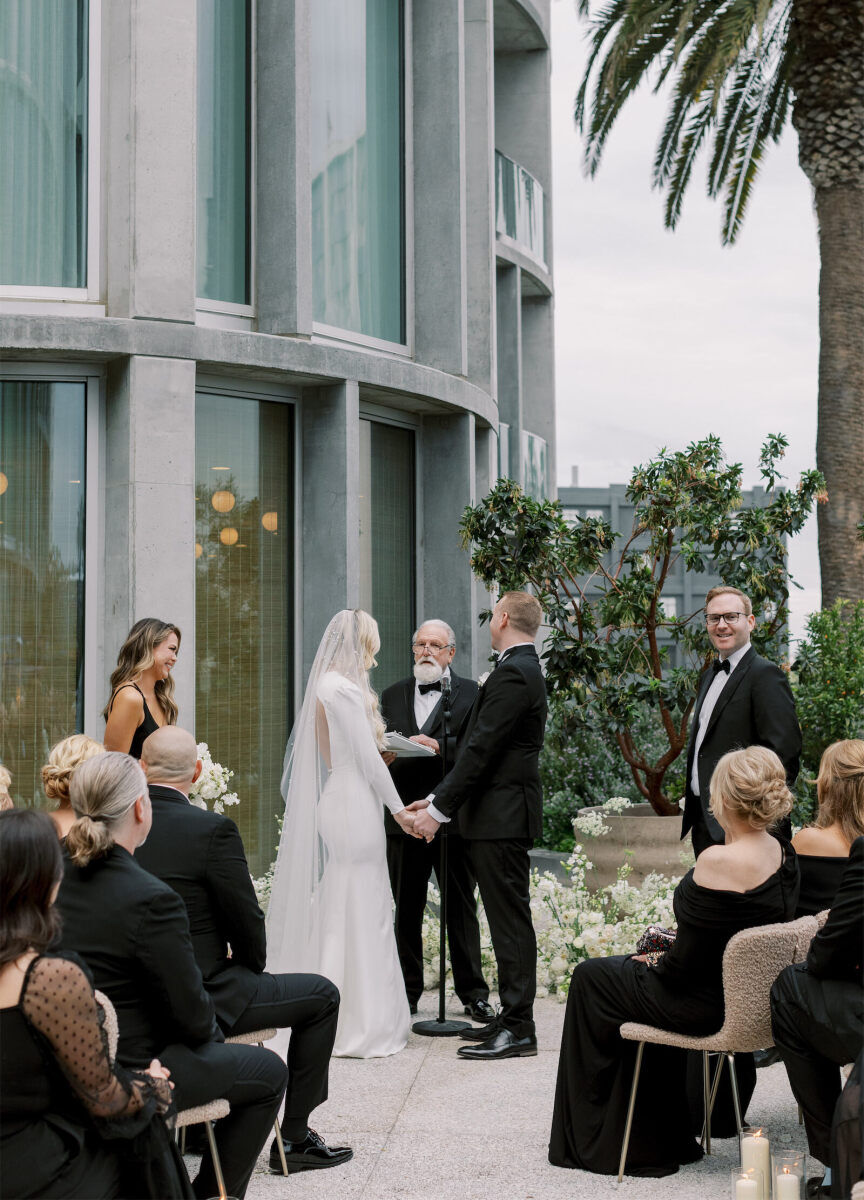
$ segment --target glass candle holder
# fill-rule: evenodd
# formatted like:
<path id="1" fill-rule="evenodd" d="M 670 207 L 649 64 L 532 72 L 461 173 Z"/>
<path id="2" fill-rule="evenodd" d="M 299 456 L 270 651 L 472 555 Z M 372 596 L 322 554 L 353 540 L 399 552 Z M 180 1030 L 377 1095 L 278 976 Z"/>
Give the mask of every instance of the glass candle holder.
<path id="1" fill-rule="evenodd" d="M 753 1168 L 742 1169 L 734 1167 L 731 1172 L 731 1200 L 768 1200 L 765 1196 L 765 1178 L 760 1170 Z"/>
<path id="2" fill-rule="evenodd" d="M 754 1170 L 761 1173 L 762 1180 L 761 1189 L 757 1195 L 757 1200 L 770 1200 L 770 1175 L 771 1167 L 770 1144 L 767 1127 L 745 1127 L 740 1136 L 740 1171 Z"/>
<path id="3" fill-rule="evenodd" d="M 805 1200 L 807 1174 L 806 1169 L 806 1153 L 771 1153 L 772 1200 Z"/>

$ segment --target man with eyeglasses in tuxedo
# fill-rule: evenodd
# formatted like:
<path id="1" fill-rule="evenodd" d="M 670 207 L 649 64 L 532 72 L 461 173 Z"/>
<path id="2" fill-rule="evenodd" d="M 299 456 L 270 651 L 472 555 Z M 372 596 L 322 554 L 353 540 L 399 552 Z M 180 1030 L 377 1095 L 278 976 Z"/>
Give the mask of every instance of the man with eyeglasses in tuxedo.
<path id="1" fill-rule="evenodd" d="M 724 842 L 724 833 L 710 811 L 710 779 L 718 760 L 727 752 L 757 744 L 772 749 L 783 762 L 790 789 L 798 774 L 802 739 L 793 697 L 785 672 L 753 650 L 749 638 L 755 623 L 750 599 L 738 589 L 720 585 L 706 594 L 705 621 L 709 639 L 719 655 L 700 678 L 688 747 L 685 803 L 681 838 L 690 832 L 696 856 L 709 846 Z M 791 838 L 791 827 L 786 819 L 778 832 Z"/>
<path id="2" fill-rule="evenodd" d="M 457 734 L 472 708 L 478 688 L 477 682 L 458 676 L 451 666 L 455 653 L 455 633 L 442 619 L 424 621 L 412 638 L 413 674 L 383 690 L 380 705 L 388 730 L 398 732 L 434 751 L 434 757 L 397 757 L 391 753 L 384 753 L 398 792 L 406 806 L 429 795 L 442 781 L 443 704 L 442 687 L 449 685 L 450 717 L 447 750 L 448 772 L 455 763 Z M 423 986 L 422 924 L 431 872 L 438 871 L 440 843 L 406 837 L 389 813 L 385 813 L 388 866 L 396 908 L 395 927 L 397 946 L 411 1012 L 415 1014 Z M 474 894 L 475 882 L 467 843 L 460 837 L 457 820 L 448 832 L 448 857 L 447 936 L 456 992 L 468 1015 L 485 1025 L 496 1014 L 488 1001 L 489 990 L 482 973 L 480 935 Z"/>

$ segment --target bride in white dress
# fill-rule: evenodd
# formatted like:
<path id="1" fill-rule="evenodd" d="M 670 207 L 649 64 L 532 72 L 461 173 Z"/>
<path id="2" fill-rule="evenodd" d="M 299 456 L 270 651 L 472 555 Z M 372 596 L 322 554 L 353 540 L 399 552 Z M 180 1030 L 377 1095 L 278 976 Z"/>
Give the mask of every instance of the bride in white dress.
<path id="1" fill-rule="evenodd" d="M 286 807 L 267 917 L 268 970 L 274 972 L 316 972 L 332 980 L 340 990 L 341 1000 L 334 1055 L 365 1058 L 391 1055 L 405 1046 L 410 1028 L 409 1008 L 395 942 L 382 804 L 387 806 L 407 834 L 411 832 L 414 817 L 404 809 L 380 753 L 385 728 L 367 675 L 380 645 L 377 623 L 361 610 L 343 610 L 331 620 L 316 654 L 302 708 L 289 741 L 282 787 Z"/>

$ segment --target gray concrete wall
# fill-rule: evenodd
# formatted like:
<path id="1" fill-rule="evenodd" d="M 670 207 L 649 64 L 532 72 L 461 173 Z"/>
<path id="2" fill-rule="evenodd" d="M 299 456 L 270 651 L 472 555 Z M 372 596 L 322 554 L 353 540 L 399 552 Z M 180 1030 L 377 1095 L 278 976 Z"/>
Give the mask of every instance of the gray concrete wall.
<path id="1" fill-rule="evenodd" d="M 466 173 L 467 271 L 467 373 L 471 380 L 495 396 L 497 384 L 495 305 L 495 221 L 493 0 L 465 0 Z"/>
<path id="2" fill-rule="evenodd" d="M 509 476 L 517 482 L 522 483 L 520 451 L 520 431 L 523 425 L 522 383 L 523 369 L 521 276 L 518 267 L 499 266 L 497 272 L 497 342 L 499 419 L 510 426 Z"/>
<path id="3" fill-rule="evenodd" d="M 359 388 L 354 380 L 330 387 L 306 389 L 300 410 L 302 458 L 302 499 L 300 537 L 296 558 L 301 565 L 302 677 L 304 684 L 326 625 L 338 610 L 359 606 Z"/>
<path id="4" fill-rule="evenodd" d="M 556 492 L 555 446 L 556 442 L 555 417 L 554 309 L 554 300 L 550 297 L 523 297 L 521 309 L 522 335 L 522 405 L 524 428 L 544 438 L 548 446 L 547 495 L 554 497 Z"/>
<path id="5" fill-rule="evenodd" d="M 193 550 L 195 542 L 195 363 L 134 356 L 108 370 L 106 398 L 104 613 L 106 676 L 115 666 L 117 653 L 134 621 L 152 615 L 178 625 L 184 637 L 174 674 L 181 725 L 194 731 L 195 701 L 195 562 Z"/>

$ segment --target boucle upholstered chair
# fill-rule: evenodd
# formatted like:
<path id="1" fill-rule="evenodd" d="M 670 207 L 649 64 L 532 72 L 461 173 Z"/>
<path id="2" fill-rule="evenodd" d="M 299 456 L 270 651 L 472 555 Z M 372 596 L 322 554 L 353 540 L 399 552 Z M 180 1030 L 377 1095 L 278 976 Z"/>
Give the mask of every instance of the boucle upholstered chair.
<path id="1" fill-rule="evenodd" d="M 263 1048 L 264 1043 L 275 1038 L 278 1031 L 274 1028 L 267 1028 L 247 1033 L 226 1037 L 226 1044 L 256 1045 Z M 279 1122 L 277 1115 L 274 1125 L 278 1150 L 284 1177 L 289 1174 Z"/>
<path id="2" fill-rule="evenodd" d="M 785 967 L 804 958 L 817 928 L 816 917 L 808 916 L 794 921 L 757 927 L 741 931 L 731 938 L 725 949 L 722 968 L 725 1017 L 723 1025 L 717 1033 L 704 1036 L 687 1035 L 635 1022 L 624 1023 L 620 1028 L 621 1038 L 639 1042 L 637 1052 L 618 1175 L 619 1183 L 623 1177 L 645 1042 L 703 1052 L 703 1093 L 706 1117 L 703 1132 L 706 1151 L 710 1155 L 710 1117 L 717 1092 L 724 1059 L 728 1061 L 737 1126 L 740 1134 L 742 1119 L 734 1060 L 735 1052 L 753 1052 L 773 1045 L 770 1015 L 770 989 L 775 979 Z M 709 1087 L 709 1055 L 712 1051 L 720 1055 Z"/>
<path id="3" fill-rule="evenodd" d="M 205 1125 L 214 1165 L 214 1169 L 221 1197 L 227 1196 L 221 1165 L 213 1133 L 212 1122 L 230 1114 L 230 1104 L 225 1099 L 215 1099 L 207 1104 L 187 1109 L 177 1113 L 175 1127 L 178 1132 L 188 1126 L 201 1123 Z M 101 991 L 95 990 L 95 998 L 103 1013 L 103 1023 L 108 1043 L 109 1057 L 112 1064 L 115 1059 L 119 1037 L 119 1027 L 115 1009 L 109 998 Z"/>

